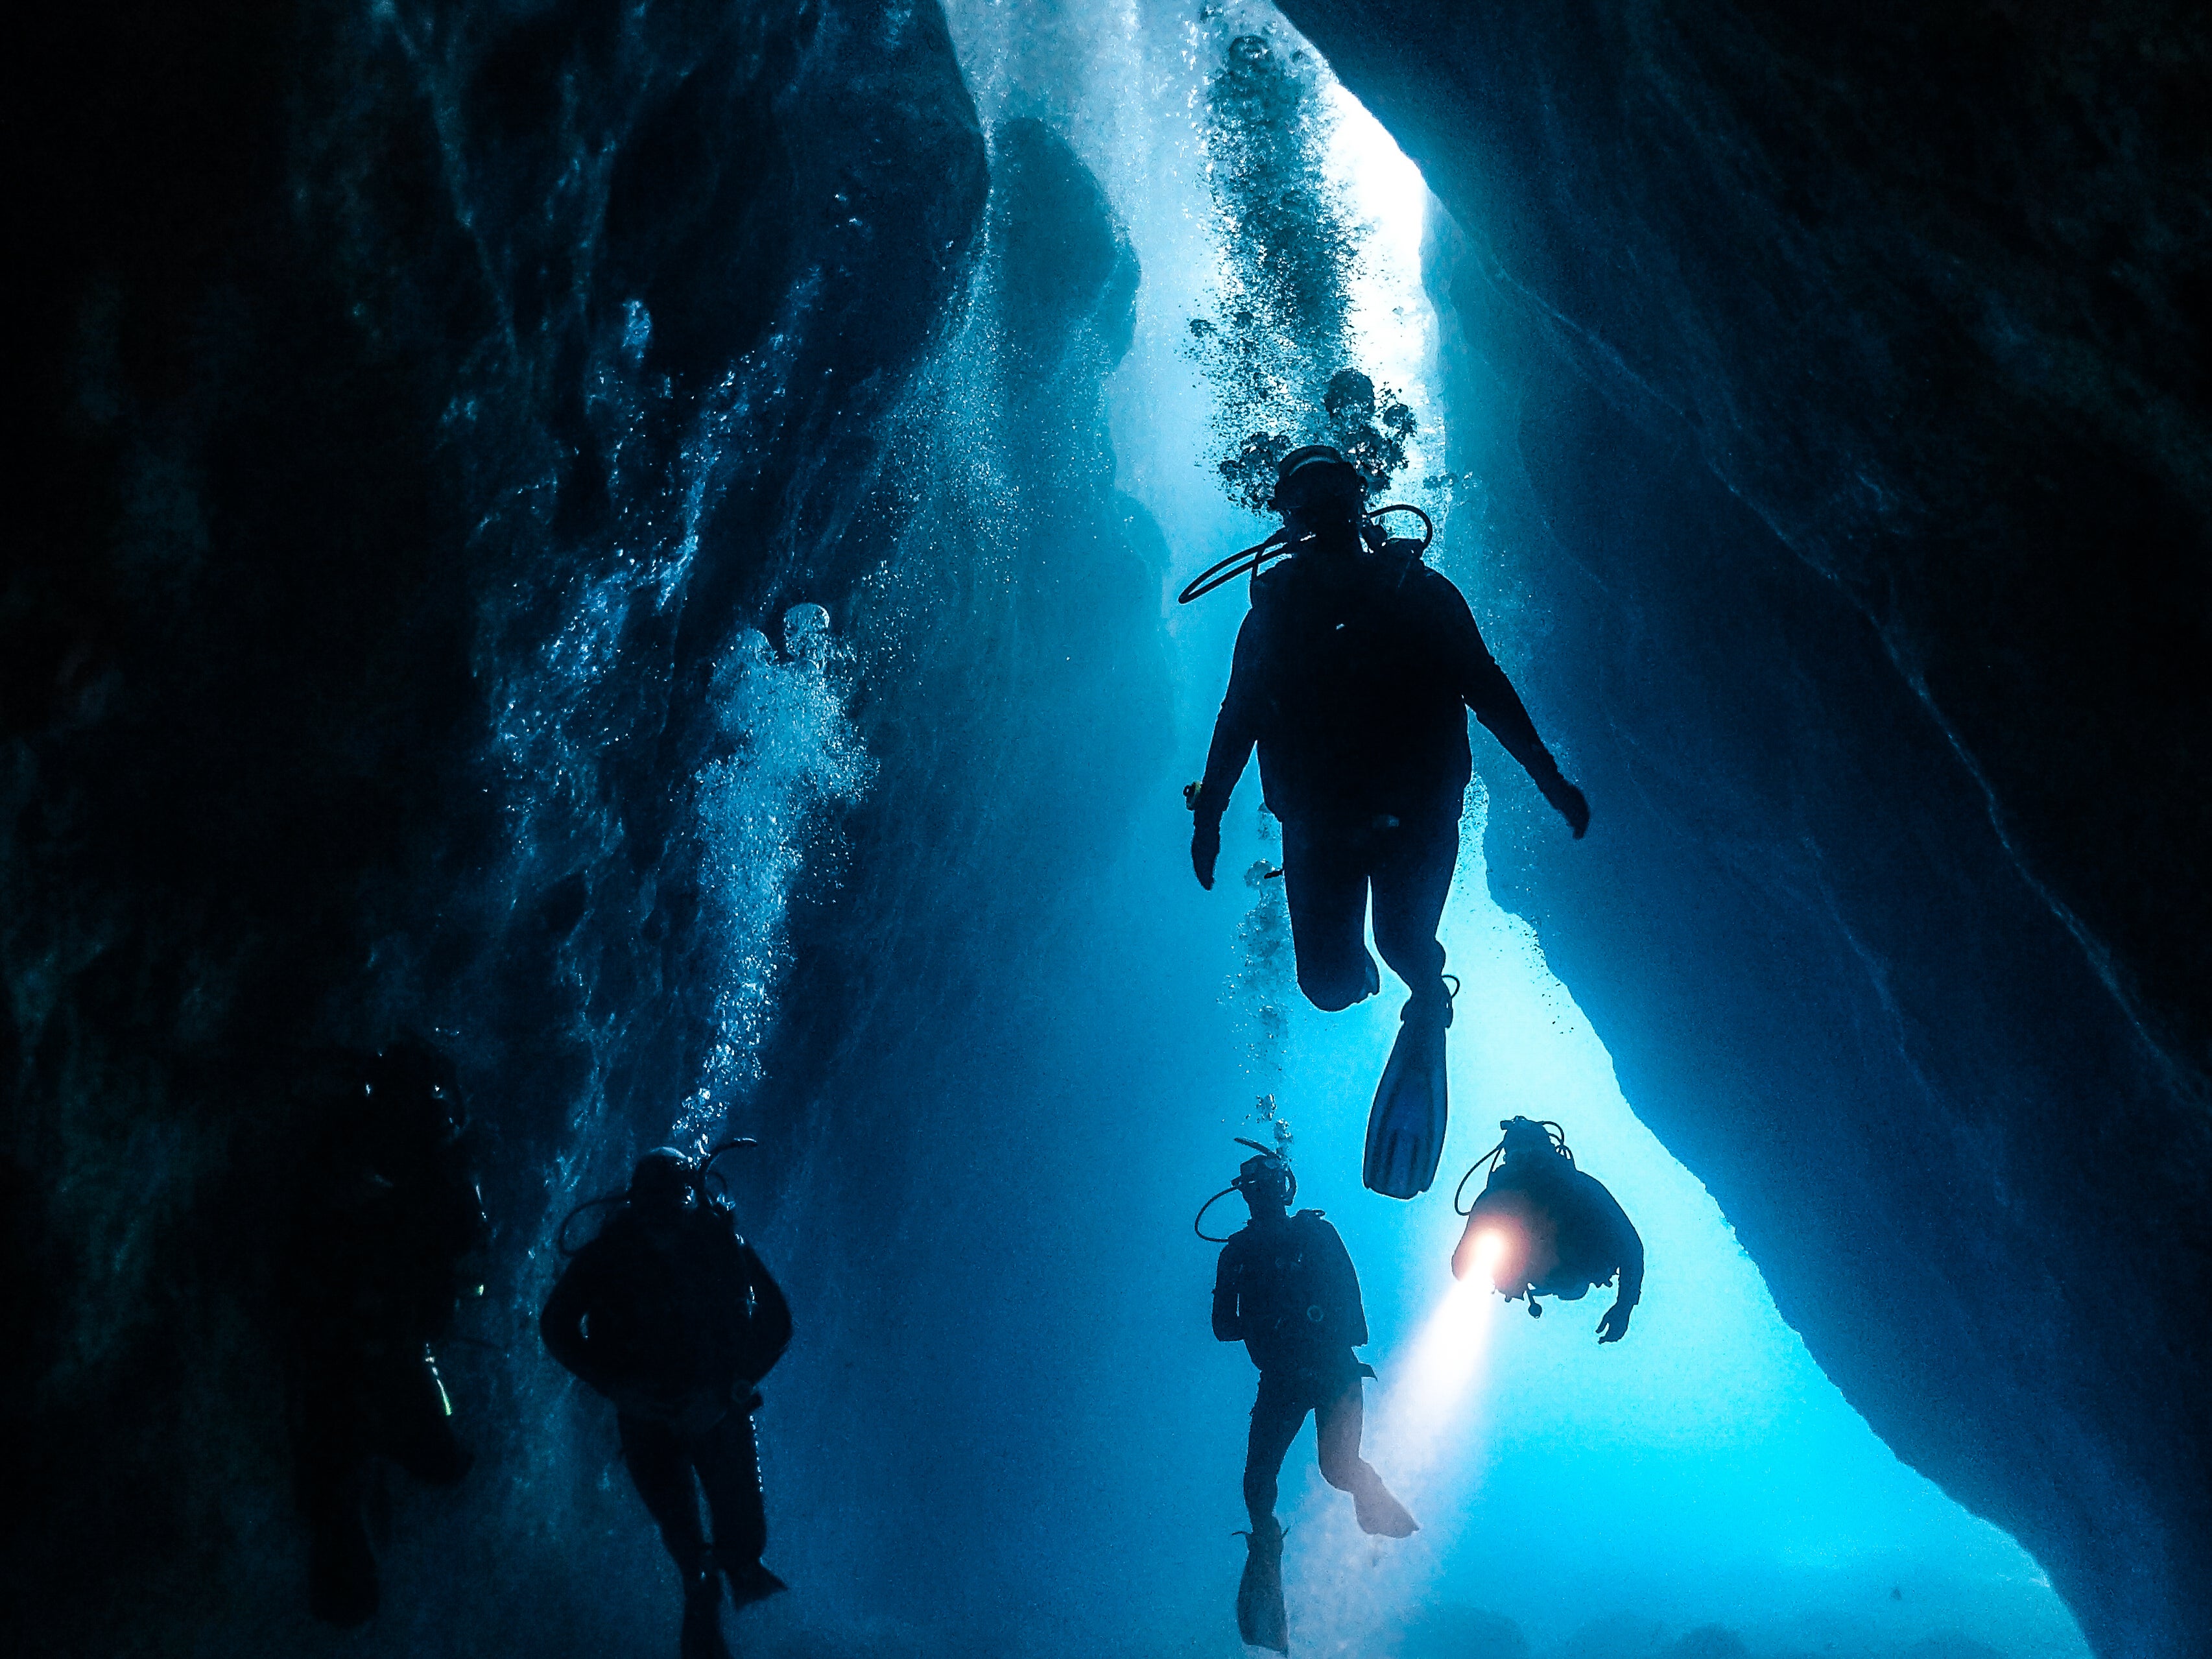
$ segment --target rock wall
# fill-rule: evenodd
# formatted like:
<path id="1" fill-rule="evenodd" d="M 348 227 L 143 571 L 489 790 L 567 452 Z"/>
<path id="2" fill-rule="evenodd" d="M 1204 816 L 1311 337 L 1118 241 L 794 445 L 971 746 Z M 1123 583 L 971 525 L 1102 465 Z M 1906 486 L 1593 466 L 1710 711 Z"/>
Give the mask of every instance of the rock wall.
<path id="1" fill-rule="evenodd" d="M 2212 135 L 2202 97 L 2212 35 L 2191 8 L 1635 5 L 1449 6 L 1421 0 L 1290 0 L 1284 9 L 1416 161 L 1465 236 L 1440 252 L 1437 282 L 1463 329 L 1453 430 L 1491 491 L 1498 579 L 1486 619 L 1532 668 L 1523 689 L 1595 804 L 1590 842 L 1561 850 L 1524 831 L 1507 781 L 1494 870 L 1607 1042 L 1635 1106 L 1711 1188 L 1818 1359 L 1899 1453 L 2035 1551 L 2104 1655 L 2191 1653 L 2212 1624 L 2212 1469 L 2201 1412 L 2211 1356 L 2193 1315 L 2209 1286 L 2207 1068 L 2205 700 L 2192 687 L 2207 641 Z"/>
<path id="2" fill-rule="evenodd" d="M 298 4 L 270 0 L 217 13 L 113 3 L 30 19 L 8 70 L 14 222 L 34 251 L 20 316 L 17 534 L 0 589 L 0 926 L 11 1329 L 5 1384 L 15 1503 L 1 1614 L 28 1651 L 198 1651 L 211 1630 L 246 1651 L 309 1647 L 288 1498 L 282 1367 L 267 1331 L 272 1258 L 297 1169 L 301 1055 L 419 1030 L 455 1052 L 486 1148 L 484 1194 L 495 1223 L 488 1323 L 447 1358 L 483 1460 L 464 1499 L 409 1510 L 377 1638 L 409 1651 L 481 1651 L 492 1633 L 602 1652 L 640 1626 L 623 1596 L 568 1569 L 544 1371 L 528 1330 L 549 1214 L 666 1125 L 723 1039 L 713 974 L 728 931 L 706 902 L 696 778 L 750 738 L 729 707 L 734 656 L 788 662 L 749 633 L 799 599 L 843 606 L 886 541 L 842 532 L 884 423 L 963 281 L 986 192 L 985 144 L 934 4 Z"/>

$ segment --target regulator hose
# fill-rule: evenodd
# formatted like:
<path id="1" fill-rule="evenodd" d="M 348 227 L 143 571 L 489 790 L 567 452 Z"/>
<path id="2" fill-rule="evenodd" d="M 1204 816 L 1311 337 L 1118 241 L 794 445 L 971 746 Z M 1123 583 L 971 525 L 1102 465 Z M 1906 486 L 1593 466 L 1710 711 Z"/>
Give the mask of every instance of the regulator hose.
<path id="1" fill-rule="evenodd" d="M 1455 1212 L 1462 1217 L 1470 1216 L 1473 1206 L 1462 1207 L 1461 1201 L 1466 1184 L 1478 1174 L 1494 1165 L 1504 1147 L 1504 1142 L 1502 1139 L 1499 1143 L 1477 1160 L 1463 1176 L 1455 1191 L 1453 1206 Z"/>
<path id="2" fill-rule="evenodd" d="M 1177 599 L 1178 605 L 1188 604 L 1243 575 L 1255 580 L 1260 569 L 1272 560 L 1287 555 L 1312 539 L 1311 534 L 1295 536 L 1286 526 L 1257 544 L 1233 553 L 1201 573 L 1182 589 Z M 1390 513 L 1412 513 L 1422 521 L 1423 532 L 1416 554 L 1424 554 L 1433 541 L 1436 528 L 1430 515 L 1415 505 L 1401 502 L 1385 505 L 1362 514 L 1364 521 L 1371 522 Z"/>
<path id="3" fill-rule="evenodd" d="M 1194 1218 L 1194 1231 L 1202 1241 L 1217 1243 L 1227 1243 L 1230 1236 L 1218 1237 L 1205 1234 L 1200 1224 L 1204 1215 L 1219 1200 L 1238 1191 L 1237 1186 L 1234 1182 L 1210 1197 Z"/>
<path id="4" fill-rule="evenodd" d="M 1503 1139 L 1480 1158 L 1462 1176 L 1455 1191 L 1453 1205 L 1455 1212 L 1463 1217 L 1471 1214 L 1472 1206 L 1462 1208 L 1460 1202 L 1467 1182 L 1488 1168 L 1493 1167 L 1502 1153 L 1505 1142 Z M 1538 1127 L 1551 1131 L 1554 1152 L 1572 1169 L 1577 1167 L 1572 1152 L 1565 1140 L 1563 1129 L 1557 1122 L 1547 1121 L 1538 1121 Z"/>

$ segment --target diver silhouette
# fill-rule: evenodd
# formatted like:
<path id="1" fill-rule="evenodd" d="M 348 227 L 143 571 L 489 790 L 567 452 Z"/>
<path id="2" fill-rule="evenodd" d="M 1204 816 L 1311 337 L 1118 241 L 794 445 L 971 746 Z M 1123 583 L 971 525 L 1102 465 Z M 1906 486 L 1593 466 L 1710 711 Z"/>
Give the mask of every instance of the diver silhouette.
<path id="1" fill-rule="evenodd" d="M 1296 1191 L 1295 1177 L 1284 1158 L 1251 1142 L 1258 1155 L 1242 1163 L 1237 1180 L 1207 1204 L 1237 1191 L 1249 1206 L 1250 1222 L 1221 1243 L 1211 1319 L 1217 1340 L 1243 1342 L 1261 1376 L 1251 1419 L 1243 1491 L 1252 1527 L 1237 1601 L 1238 1628 L 1247 1644 L 1288 1652 L 1280 1573 L 1283 1531 L 1273 1512 L 1281 1463 L 1309 1413 L 1315 1418 L 1317 1461 L 1325 1480 L 1353 1498 L 1358 1524 L 1369 1534 L 1403 1539 L 1419 1528 L 1360 1454 L 1364 1416 L 1363 1379 L 1375 1375 L 1352 1351 L 1370 1340 L 1356 1271 L 1336 1231 L 1317 1209 L 1285 1213 Z"/>
<path id="2" fill-rule="evenodd" d="M 680 1650 L 684 1659 L 727 1659 L 720 1622 L 721 1579 L 727 1577 L 733 1605 L 742 1607 L 786 1588 L 761 1562 L 768 1535 L 751 1413 L 761 1402 L 756 1387 L 787 1346 L 793 1329 L 787 1302 L 756 1251 L 736 1232 L 729 1208 L 706 1191 L 710 1158 L 696 1164 L 673 1148 L 659 1148 L 641 1159 L 623 1194 L 604 1201 L 620 1205 L 562 1272 L 542 1312 L 540 1332 L 554 1358 L 616 1406 L 621 1449 L 633 1481 L 682 1577 L 685 1598 Z M 714 1520 L 711 1547 L 702 1531 L 694 1477 Z"/>
<path id="3" fill-rule="evenodd" d="M 296 1501 L 309 1533 L 309 1604 L 316 1617 L 340 1626 L 359 1626 L 375 1613 L 380 1596 L 367 1516 L 380 1456 L 434 1486 L 459 1483 L 472 1461 L 456 1435 L 432 1345 L 447 1335 L 461 1293 L 482 1287 L 463 1269 L 486 1231 L 454 1071 L 444 1055 L 413 1040 L 395 1042 L 374 1056 L 339 1058 L 317 1104 L 317 1128 L 304 1150 L 303 1173 L 280 1274 Z"/>
<path id="4" fill-rule="evenodd" d="M 1457 860 L 1462 802 L 1473 770 L 1465 715 L 1471 708 L 1580 838 L 1590 816 L 1583 795 L 1562 775 L 1510 682 L 1491 656 L 1461 592 L 1419 557 L 1425 543 L 1386 538 L 1367 526 L 1363 477 L 1334 449 L 1316 446 L 1294 451 L 1282 461 L 1273 501 L 1285 527 L 1254 550 L 1252 594 L 1200 783 L 1191 791 L 1193 867 L 1202 887 L 1212 887 L 1224 811 L 1256 744 L 1265 803 L 1283 825 L 1283 871 L 1299 986 L 1316 1007 L 1334 1012 L 1380 992 L 1380 976 L 1364 940 L 1370 895 L 1375 945 L 1411 994 L 1371 1114 L 1364 1178 L 1372 1190 L 1409 1199 L 1432 1183 L 1447 1123 L 1443 1034 L 1452 1018 L 1443 950 L 1435 937 Z M 1296 548 L 1288 562 L 1260 574 L 1273 544 Z"/>
<path id="5" fill-rule="evenodd" d="M 1502 1141 L 1471 1169 L 1461 1186 L 1487 1164 L 1495 1164 L 1484 1190 L 1466 1212 L 1468 1220 L 1451 1263 L 1456 1279 L 1480 1270 L 1510 1302 L 1526 1296 L 1531 1316 L 1540 1316 L 1540 1297 L 1579 1301 L 1592 1287 L 1618 1282 L 1616 1299 L 1595 1327 L 1601 1345 L 1624 1337 L 1641 1296 L 1645 1265 L 1643 1241 L 1621 1206 L 1606 1186 L 1579 1169 L 1556 1125 L 1516 1117 L 1501 1122 Z"/>

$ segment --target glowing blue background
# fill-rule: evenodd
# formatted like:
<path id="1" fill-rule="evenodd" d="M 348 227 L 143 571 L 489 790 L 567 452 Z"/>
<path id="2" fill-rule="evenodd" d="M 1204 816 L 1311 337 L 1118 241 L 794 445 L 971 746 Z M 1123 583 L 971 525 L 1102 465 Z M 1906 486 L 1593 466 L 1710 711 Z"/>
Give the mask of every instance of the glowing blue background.
<path id="1" fill-rule="evenodd" d="M 986 120 L 1042 110 L 1064 125 L 1115 198 L 1144 266 L 1135 349 L 1109 385 L 1121 485 L 1158 516 L 1174 562 L 1162 578 L 1178 708 L 1177 757 L 1118 864 L 1066 872 L 1077 901 L 1036 983 L 1002 985 L 928 1083 L 927 1095 L 974 1097 L 977 1109 L 942 1127 L 927 1215 L 886 1241 L 922 1285 L 915 1317 L 959 1321 L 963 1273 L 1028 1294 L 973 1310 L 912 1385 L 945 1435 L 901 1489 L 1056 1491 L 991 1542 L 997 1572 L 972 1584 L 930 1583 L 939 1615 L 981 1629 L 1013 1617 L 1047 1648 L 1054 1626 L 1133 1650 L 1230 1652 L 1243 1426 L 1253 1376 L 1240 1352 L 1212 1344 L 1205 1319 L 1213 1251 L 1189 1237 L 1189 1212 L 1230 1173 L 1255 1095 L 1272 1091 L 1296 1133 L 1302 1202 L 1328 1209 L 1362 1269 L 1382 1385 L 1370 1388 L 1370 1455 L 1425 1522 L 1409 1545 L 1369 1545 L 1312 1470 L 1310 1436 L 1293 1449 L 1284 1486 L 1295 1644 L 1302 1652 L 1451 1642 L 1455 1604 L 1508 1613 L 1540 1649 L 1607 1617 L 1620 1652 L 1716 1620 L 1743 1632 L 1754 1649 L 1881 1652 L 1950 1631 L 2023 1658 L 2084 1652 L 2071 1620 L 2023 1553 L 1893 1459 L 1809 1360 L 1704 1188 L 1638 1125 L 1569 993 L 1549 976 L 1535 933 L 1487 898 L 1480 783 L 1443 939 L 1465 985 L 1451 1046 L 1455 1126 L 1438 1190 L 1407 1206 L 1364 1194 L 1356 1180 L 1364 1114 L 1402 993 L 1324 1018 L 1283 988 L 1291 1021 L 1276 1068 L 1249 1054 L 1252 1030 L 1227 991 L 1243 963 L 1236 929 L 1251 897 L 1237 876 L 1265 854 L 1249 776 L 1231 814 L 1220 889 L 1203 895 L 1189 878 L 1176 786 L 1196 771 L 1241 608 L 1235 590 L 1186 611 L 1168 599 L 1181 580 L 1260 528 L 1225 504 L 1207 476 L 1206 394 L 1182 344 L 1212 261 L 1190 102 L 1206 66 L 1193 31 L 1143 10 L 1044 27 L 1004 7 L 954 7 L 955 33 Z M 1513 1112 L 1554 1118 L 1640 1225 L 1653 1265 L 1630 1340 L 1601 1350 L 1589 1334 L 1604 1293 L 1538 1322 L 1449 1291 L 1446 1258 L 1459 1231 L 1446 1188 Z M 839 1570 L 826 1523 L 837 1505 L 798 1467 L 781 1486 L 780 1556 L 798 1580 Z M 1374 339 L 1408 378 L 1432 370 L 1437 323 L 1402 291 Z M 1419 246 L 1425 197 L 1395 176 L 1358 195 L 1395 258 Z M 1432 556 L 1484 612 L 1480 514 L 1461 510 Z M 835 1356 L 800 1349 L 764 1422 L 774 1480 L 776 1410 L 796 1413 Z M 1544 726 L 1545 662 L 1495 631 L 1492 641 Z M 1406 167 L 1356 109 L 1346 112 L 1348 166 Z M 1528 786 L 1478 729 L 1477 769 L 1503 789 Z M 1433 446 L 1443 417 L 1433 375 L 1411 389 Z M 1575 734 L 1547 729 L 1572 774 Z"/>

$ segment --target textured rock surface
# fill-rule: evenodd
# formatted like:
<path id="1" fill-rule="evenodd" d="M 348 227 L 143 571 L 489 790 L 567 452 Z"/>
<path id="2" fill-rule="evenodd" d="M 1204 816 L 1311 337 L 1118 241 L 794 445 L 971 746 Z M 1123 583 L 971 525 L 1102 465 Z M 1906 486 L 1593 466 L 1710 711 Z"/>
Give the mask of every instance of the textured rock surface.
<path id="1" fill-rule="evenodd" d="M 1586 848 L 1519 848 L 1508 883 L 1612 1048 L 1631 1100 L 1715 1191 L 1818 1358 L 1899 1452 L 2034 1549 L 2106 1654 L 2180 1655 L 2212 1627 L 2205 1346 L 2208 1032 L 2204 659 L 2212 443 L 2206 280 L 2212 264 L 2207 23 L 2196 8 L 1631 5 L 1455 6 L 1414 0 L 1292 0 L 1284 8 L 1417 161 L 1468 237 L 1448 277 L 1469 353 L 1455 410 L 1467 459 L 1491 483 L 1510 586 L 1491 599 L 1503 633 L 1579 670 L 1531 676 L 1530 699 L 1591 792 L 1599 823 Z"/>
<path id="2" fill-rule="evenodd" d="M 0 895 L 12 1321 L 4 1402 L 21 1453 L 5 1616 L 27 1651 L 195 1651 L 212 1628 L 249 1648 L 298 1651 L 300 1547 L 286 1508 L 282 1372 L 259 1330 L 289 1166 L 297 1054 L 315 1042 L 375 1043 L 410 1025 L 454 1046 L 489 1146 L 493 1327 L 450 1356 L 484 1455 L 465 1503 L 413 1511 L 401 1544 L 443 1553 L 437 1599 L 398 1589 L 378 1635 L 412 1651 L 465 1650 L 526 1605 L 539 1632 L 596 1651 L 629 1614 L 559 1566 L 583 1535 L 547 1490 L 517 1498 L 544 1448 L 541 1366 L 503 1360 L 506 1319 L 538 1293 L 548 1170 L 586 1128 L 611 1167 L 641 1132 L 658 1138 L 718 1038 L 691 778 L 741 742 L 718 721 L 719 686 L 768 648 L 742 633 L 795 599 L 842 604 L 884 542 L 825 533 L 960 279 L 985 198 L 985 145 L 933 4 L 613 5 L 580 0 L 521 12 L 494 5 L 82 7 L 33 19 L 9 70 L 15 223 L 40 246 L 23 313 L 18 522 L 1 592 Z"/>

